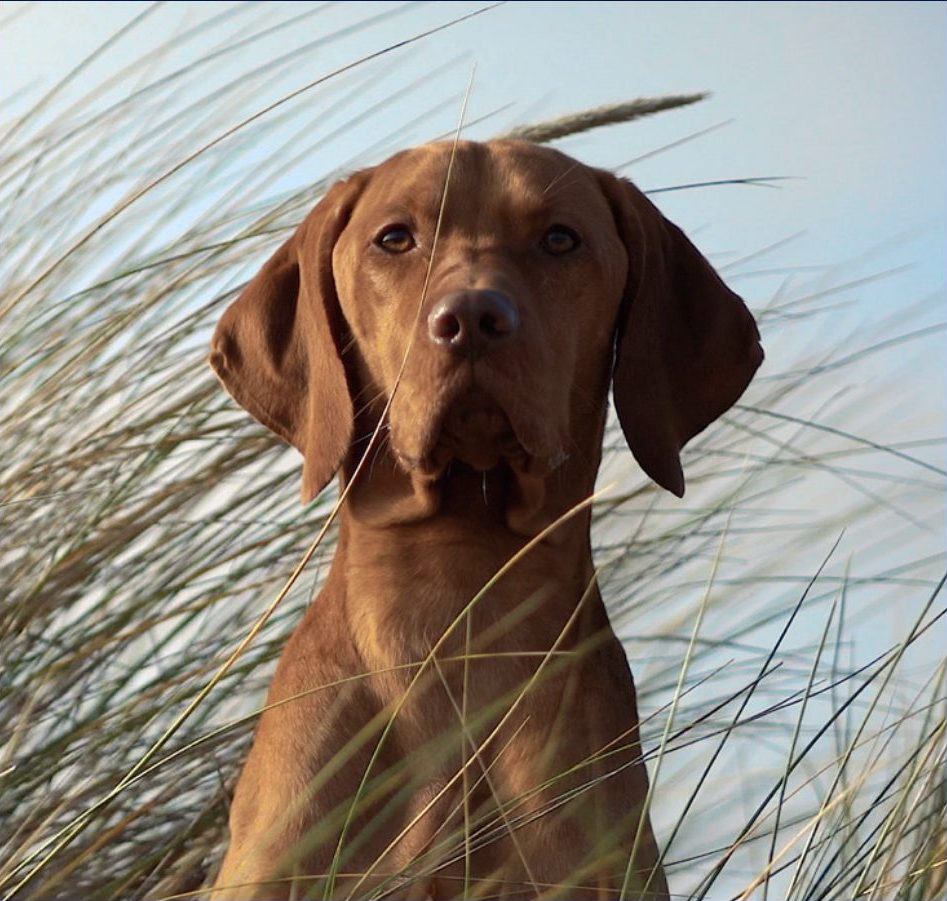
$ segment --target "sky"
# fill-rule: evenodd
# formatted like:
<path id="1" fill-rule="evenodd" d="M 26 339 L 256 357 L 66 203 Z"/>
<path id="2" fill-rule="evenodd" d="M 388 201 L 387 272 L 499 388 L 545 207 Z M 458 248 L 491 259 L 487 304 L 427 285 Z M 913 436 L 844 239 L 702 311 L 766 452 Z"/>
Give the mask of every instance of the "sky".
<path id="1" fill-rule="evenodd" d="M 785 176 L 778 189 L 731 187 L 664 195 L 660 205 L 715 253 L 742 251 L 798 235 L 776 258 L 783 265 L 832 266 L 869 254 L 882 266 L 910 262 L 916 270 L 902 285 L 906 294 L 938 290 L 945 282 L 944 246 L 947 215 L 947 3 L 567 3 L 511 2 L 407 49 L 389 78 L 407 81 L 457 59 L 459 64 L 434 80 L 443 97 L 463 92 L 475 64 L 468 119 L 507 108 L 472 132 L 484 138 L 508 125 L 640 96 L 708 91 L 713 97 L 695 107 L 609 131 L 595 132 L 564 142 L 563 147 L 588 162 L 614 167 L 703 129 L 721 126 L 702 138 L 645 159 L 623 170 L 645 189 L 718 178 Z M 119 3 L 5 3 L 0 11 L 0 47 L 4 61 L 0 92 L 9 95 L 50 85 L 147 4 Z M 476 2 L 413 4 L 384 23 L 318 49 L 275 88 L 290 87 L 358 54 L 484 5 Z M 79 78 L 98 77 L 109 65 L 143 52 L 157 35 L 202 17 L 213 4 L 173 3 L 160 10 Z M 315 35 L 324 28 L 402 6 L 394 3 L 340 3 L 299 27 Z M 456 104 L 438 115 L 445 131 L 454 127 Z M 396 115 L 404 116 L 411 103 L 400 103 Z"/>
<path id="2" fill-rule="evenodd" d="M 637 97 L 710 91 L 708 100 L 652 118 L 568 138 L 558 146 L 585 162 L 618 170 L 647 191 L 707 181 L 764 176 L 778 178 L 770 187 L 734 185 L 653 193 L 662 211 L 686 230 L 753 310 L 762 312 L 775 294 L 803 297 L 824 292 L 838 304 L 829 315 L 764 327 L 767 360 L 760 378 L 777 378 L 807 352 L 864 330 L 874 341 L 896 336 L 902 316 L 904 331 L 944 320 L 947 244 L 947 3 L 573 3 L 509 2 L 342 76 L 332 88 L 351 92 L 347 110 L 333 109 L 333 96 L 316 88 L 293 101 L 296 114 L 339 132 L 323 151 L 296 161 L 284 174 L 288 189 L 360 163 L 376 162 L 400 146 L 452 134 L 469 84 L 465 136 L 484 139 L 521 124 Z M 143 3 L 10 3 L 0 5 L 0 115 L 12 117 L 69 74 L 63 98 L 79 96 L 169 39 L 171 49 L 153 71 L 216 54 L 204 77 L 210 86 L 297 47 L 309 47 L 257 79 L 233 111 L 235 121 L 346 63 L 486 5 L 472 2 L 225 5 L 171 2 L 156 9 L 89 66 L 73 71 L 103 41 L 151 7 Z M 830 389 L 855 394 L 861 414 L 844 425 L 878 441 L 943 437 L 947 423 L 947 358 L 942 334 L 897 347 L 866 365 L 843 371 Z M 907 555 L 943 554 L 943 531 L 934 529 L 911 536 Z M 905 619 L 897 609 L 882 618 L 890 631 L 876 633 L 865 654 L 888 646 Z M 188 28 L 225 9 L 234 12 L 228 24 L 184 40 Z M 137 88 L 139 75 L 119 78 L 103 95 L 121 98 Z M 825 380 L 797 415 L 828 409 Z M 807 489 L 831 507 L 838 485 L 815 481 Z M 273 36 L 241 51 L 241 37 L 272 24 Z M 823 550 L 815 545 L 798 571 L 812 573 Z M 916 451 L 943 467 L 943 447 Z M 857 547 L 867 539 L 854 528 L 845 539 Z M 352 109 L 371 108 L 371 116 L 352 122 Z M 891 525 L 861 546 L 874 549 Z M 784 508 L 805 502 L 787 493 Z"/>

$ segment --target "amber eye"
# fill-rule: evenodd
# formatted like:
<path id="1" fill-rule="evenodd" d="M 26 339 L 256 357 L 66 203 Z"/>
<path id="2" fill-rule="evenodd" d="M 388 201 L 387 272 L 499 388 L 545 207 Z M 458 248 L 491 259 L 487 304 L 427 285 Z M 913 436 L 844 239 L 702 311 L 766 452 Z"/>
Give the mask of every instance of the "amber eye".
<path id="1" fill-rule="evenodd" d="M 416 244 L 414 237 L 406 227 L 399 225 L 385 227 L 375 239 L 375 244 L 382 249 L 391 254 L 400 254 L 411 250 Z"/>
<path id="2" fill-rule="evenodd" d="M 546 231 L 541 243 L 543 248 L 547 253 L 557 256 L 566 254 L 576 249 L 580 243 L 578 235 L 571 229 L 562 225 L 553 225 Z"/>

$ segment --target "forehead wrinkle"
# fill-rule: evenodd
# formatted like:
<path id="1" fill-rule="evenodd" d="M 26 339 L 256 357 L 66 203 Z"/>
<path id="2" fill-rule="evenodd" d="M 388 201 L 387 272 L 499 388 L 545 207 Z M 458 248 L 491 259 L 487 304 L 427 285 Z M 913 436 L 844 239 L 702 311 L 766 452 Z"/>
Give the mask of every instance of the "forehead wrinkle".
<path id="1" fill-rule="evenodd" d="M 444 223 L 445 230 L 462 232 L 479 243 L 494 238 L 508 215 L 509 204 L 508 200 L 516 187 L 509 185 L 509 174 L 484 152 L 482 145 L 466 145 L 459 148 L 451 173 Z"/>
<path id="2" fill-rule="evenodd" d="M 497 174 L 495 167 L 485 164 L 483 149 L 480 145 L 459 144 L 451 164 L 450 147 L 440 144 L 417 148 L 397 158 L 398 164 L 385 173 L 385 189 L 381 196 L 382 204 L 401 207 L 413 211 L 423 222 L 437 219 L 446 187 L 447 199 L 443 228 L 469 223 L 471 212 L 479 219 L 484 200 L 497 196 Z"/>

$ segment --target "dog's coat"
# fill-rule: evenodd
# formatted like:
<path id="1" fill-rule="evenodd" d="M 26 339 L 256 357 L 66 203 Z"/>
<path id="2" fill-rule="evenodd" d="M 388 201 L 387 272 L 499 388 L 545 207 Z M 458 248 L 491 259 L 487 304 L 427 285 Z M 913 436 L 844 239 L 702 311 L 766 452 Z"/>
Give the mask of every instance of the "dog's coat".
<path id="1" fill-rule="evenodd" d="M 238 403 L 303 453 L 303 498 L 312 499 L 339 470 L 349 493 L 341 509 L 338 548 L 328 579 L 283 653 L 231 810 L 231 841 L 212 898 L 385 897 L 403 898 L 668 897 L 645 801 L 647 789 L 631 673 L 595 585 L 587 508 L 556 522 L 591 493 L 599 463 L 609 384 L 628 444 L 646 473 L 679 496 L 684 490 L 679 449 L 738 399 L 763 358 L 754 319 L 689 241 L 632 184 L 546 148 L 519 142 L 433 144 L 401 153 L 334 186 L 225 313 L 214 337 L 211 364 Z M 533 548 L 508 565 L 543 529 Z"/>

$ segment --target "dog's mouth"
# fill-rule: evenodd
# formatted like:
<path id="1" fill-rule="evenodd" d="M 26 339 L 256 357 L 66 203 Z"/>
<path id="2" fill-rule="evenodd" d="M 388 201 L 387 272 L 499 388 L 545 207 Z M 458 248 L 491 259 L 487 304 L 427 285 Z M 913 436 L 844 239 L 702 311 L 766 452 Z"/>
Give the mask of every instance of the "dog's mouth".
<path id="1" fill-rule="evenodd" d="M 561 461 L 548 454 L 542 454 L 515 425 L 501 403 L 483 387 L 473 386 L 458 393 L 432 421 L 426 439 L 422 443 L 417 457 L 398 452 L 397 456 L 403 468 L 431 480 L 441 479 L 453 461 L 459 461 L 475 471 L 486 473 L 505 463 L 514 471 L 531 471 L 540 467 L 547 472 Z"/>
<path id="2" fill-rule="evenodd" d="M 416 491 L 425 498 L 425 509 L 431 510 L 440 507 L 446 493 L 457 496 L 451 486 L 467 472 L 483 479 L 485 495 L 487 485 L 503 486 L 501 504 L 509 526 L 520 533 L 534 534 L 538 526 L 536 518 L 543 503 L 545 478 L 566 460 L 564 454 L 543 450 L 544 443 L 532 434 L 527 423 L 518 422 L 492 394 L 482 386 L 468 384 L 454 394 L 430 421 L 429 430 L 420 443 L 417 456 L 408 456 L 394 447 L 399 464 L 412 478 Z"/>
<path id="3" fill-rule="evenodd" d="M 521 463 L 527 454 L 517 436 L 507 414 L 497 402 L 482 389 L 474 388 L 462 395 L 448 407 L 441 421 L 436 442 L 425 460 L 426 468 L 438 474 L 453 460 L 457 460 L 480 472 L 487 472 L 504 461 Z"/>

